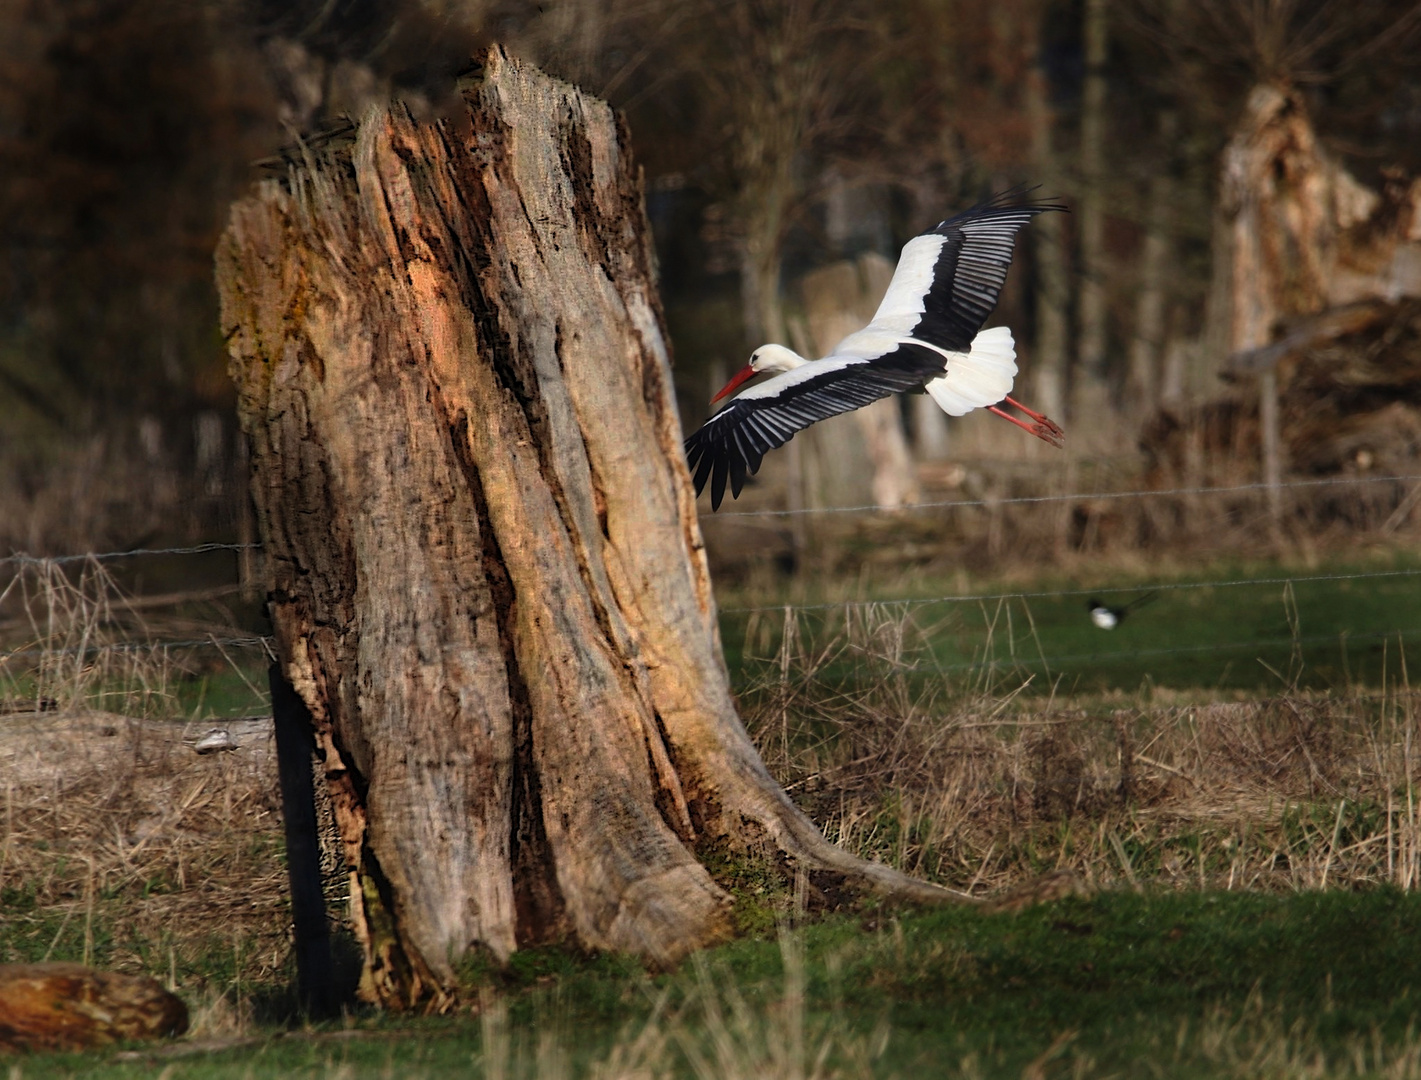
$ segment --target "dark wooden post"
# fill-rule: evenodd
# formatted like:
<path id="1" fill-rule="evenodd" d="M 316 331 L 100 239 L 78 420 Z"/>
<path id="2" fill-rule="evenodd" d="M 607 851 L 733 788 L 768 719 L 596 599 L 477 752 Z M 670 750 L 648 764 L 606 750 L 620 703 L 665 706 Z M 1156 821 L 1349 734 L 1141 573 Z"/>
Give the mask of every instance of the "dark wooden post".
<path id="1" fill-rule="evenodd" d="M 271 664 L 269 671 L 293 918 L 299 1001 L 303 1012 L 312 1017 L 330 1016 L 336 1009 L 331 950 L 321 875 L 319 842 L 314 800 L 313 763 L 315 749 L 309 710 L 283 675 L 280 664 Z"/>

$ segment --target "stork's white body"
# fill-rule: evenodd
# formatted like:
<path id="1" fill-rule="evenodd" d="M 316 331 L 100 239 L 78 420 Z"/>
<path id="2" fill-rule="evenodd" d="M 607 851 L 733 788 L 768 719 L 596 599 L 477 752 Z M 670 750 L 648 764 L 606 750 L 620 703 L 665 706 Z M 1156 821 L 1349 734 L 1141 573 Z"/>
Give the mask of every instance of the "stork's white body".
<path id="1" fill-rule="evenodd" d="M 978 333 L 967 352 L 952 352 L 939 348 L 947 368 L 945 373 L 924 383 L 923 388 L 946 414 L 956 417 L 1001 402 L 1011 391 L 1017 371 L 1014 340 L 1008 327 L 995 327 Z M 842 340 L 827 357 L 811 361 L 783 346 L 769 345 L 757 350 L 759 373 L 780 373 L 741 392 L 737 400 L 773 399 L 797 385 L 827 373 L 873 362 L 872 358 L 899 346 L 905 340 L 884 335 L 872 325 Z M 872 350 L 870 357 L 862 353 Z"/>

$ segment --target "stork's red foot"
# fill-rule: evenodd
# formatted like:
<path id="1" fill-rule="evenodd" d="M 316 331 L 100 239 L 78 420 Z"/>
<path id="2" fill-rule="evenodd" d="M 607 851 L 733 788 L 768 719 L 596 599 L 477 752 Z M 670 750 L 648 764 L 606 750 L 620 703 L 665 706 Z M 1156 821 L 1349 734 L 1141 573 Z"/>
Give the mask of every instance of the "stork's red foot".
<path id="1" fill-rule="evenodd" d="M 1035 411 L 1007 395 L 1004 402 L 1019 409 L 1031 417 L 1034 423 L 1029 424 L 1009 414 L 997 406 L 989 406 L 988 410 L 1058 448 L 1064 448 L 1064 432 L 1056 423 L 1044 415 Z"/>

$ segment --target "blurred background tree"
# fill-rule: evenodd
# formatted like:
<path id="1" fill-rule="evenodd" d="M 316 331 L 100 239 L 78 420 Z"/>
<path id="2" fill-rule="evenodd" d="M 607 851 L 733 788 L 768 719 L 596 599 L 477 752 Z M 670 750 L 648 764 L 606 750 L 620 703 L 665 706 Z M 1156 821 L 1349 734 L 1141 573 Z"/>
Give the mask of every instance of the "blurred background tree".
<path id="1" fill-rule="evenodd" d="M 282 174 L 281 150 L 333 128 L 377 97 L 398 93 L 423 116 L 438 117 L 474 49 L 488 39 L 606 98 L 626 113 L 646 183 L 686 425 L 702 420 L 710 383 L 760 341 L 793 339 L 806 311 L 798 283 L 813 269 L 872 253 L 892 259 L 905 239 L 982 195 L 1021 182 L 1066 198 L 1074 210 L 1029 229 L 998 317 L 1015 328 L 1027 388 L 1071 430 L 1071 453 L 1051 462 L 966 418 L 944 439 L 906 406 L 901 415 L 925 492 L 975 484 L 989 493 L 1050 475 L 1136 475 L 1170 457 L 1165 441 L 1206 422 L 1200 408 L 1229 389 L 1215 377 L 1238 343 L 1224 305 L 1235 280 L 1220 178 L 1226 149 L 1248 124 L 1255 88 L 1273 86 L 1316 134 L 1316 151 L 1381 200 L 1372 216 L 1329 228 L 1415 231 L 1411 178 L 1421 167 L 1421 5 L 1409 0 L 1343 5 L 1317 0 L 867 0 L 318 0 L 2 0 L 0 13 L 0 491 L 0 545 L 38 553 L 235 536 L 246 496 L 211 277 L 211 252 L 231 201 L 258 177 Z M 747 505 L 792 502 L 782 464 L 769 461 Z M 845 504 L 865 500 L 841 483 L 821 497 Z"/>

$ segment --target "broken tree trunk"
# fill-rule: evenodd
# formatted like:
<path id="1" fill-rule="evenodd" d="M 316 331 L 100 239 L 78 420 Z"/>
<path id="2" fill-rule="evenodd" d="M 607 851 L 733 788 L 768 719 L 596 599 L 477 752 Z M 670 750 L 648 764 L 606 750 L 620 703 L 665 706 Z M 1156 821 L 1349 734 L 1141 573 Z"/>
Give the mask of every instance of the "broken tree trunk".
<path id="1" fill-rule="evenodd" d="M 781 850 L 809 871 L 832 871 L 896 896 L 937 902 L 955 895 L 840 852 L 792 805 L 762 765 L 736 714 L 717 637 L 714 606 L 676 412 L 638 175 L 611 108 L 492 49 L 456 123 L 418 124 L 401 108 L 368 113 L 351 144 L 304 151 L 305 161 L 235 206 L 217 253 L 217 276 L 242 424 L 251 441 L 254 489 L 281 668 L 310 711 L 351 874 L 352 917 L 366 955 L 362 994 L 396 1008 L 449 988 L 458 957 L 479 945 L 503 959 L 522 945 L 558 939 L 670 962 L 728 932 L 728 898 L 697 859 L 708 848 Z"/>
<path id="2" fill-rule="evenodd" d="M 1279 387 L 1288 377 L 1277 365 L 1299 354 L 1315 336 L 1341 335 L 1363 327 L 1382 308 L 1366 304 L 1368 300 L 1394 301 L 1421 291 L 1421 261 L 1410 234 L 1421 204 L 1421 186 L 1392 184 L 1381 196 L 1359 183 L 1322 145 L 1309 119 L 1301 93 L 1288 85 L 1255 86 L 1222 158 L 1219 214 L 1216 227 L 1211 339 L 1222 355 L 1224 375 L 1258 374 L 1263 468 L 1275 530 L 1282 515 L 1281 479 L 1289 467 L 1278 412 Z M 1353 307 L 1329 313 L 1326 309 L 1339 303 Z"/>
<path id="3" fill-rule="evenodd" d="M 1327 325 L 1327 309 L 1421 296 L 1421 179 L 1407 183 L 1393 172 L 1380 194 L 1361 184 L 1323 147 L 1310 121 L 1301 94 L 1286 86 L 1263 85 L 1254 89 L 1222 160 L 1210 337 L 1216 359 L 1225 360 L 1230 374 L 1261 372 L 1296 349 L 1297 342 L 1288 340 L 1314 316 Z M 1270 353 L 1280 331 L 1286 335 Z M 1351 316 L 1338 315 L 1344 325 Z"/>
<path id="4" fill-rule="evenodd" d="M 807 327 L 813 356 L 828 356 L 842 339 L 868 325 L 892 277 L 895 265 L 878 253 L 866 253 L 853 261 L 840 261 L 810 272 L 801 281 Z M 817 426 L 824 432 L 838 431 L 828 441 L 834 455 L 847 455 L 853 441 L 844 437 L 846 424 L 856 429 L 871 468 L 868 498 L 879 508 L 896 508 L 918 502 L 919 496 L 916 468 L 909 450 L 897 397 L 886 397 L 842 417 L 829 418 L 830 427 Z M 844 498 L 842 486 L 836 486 L 840 499 Z"/>

